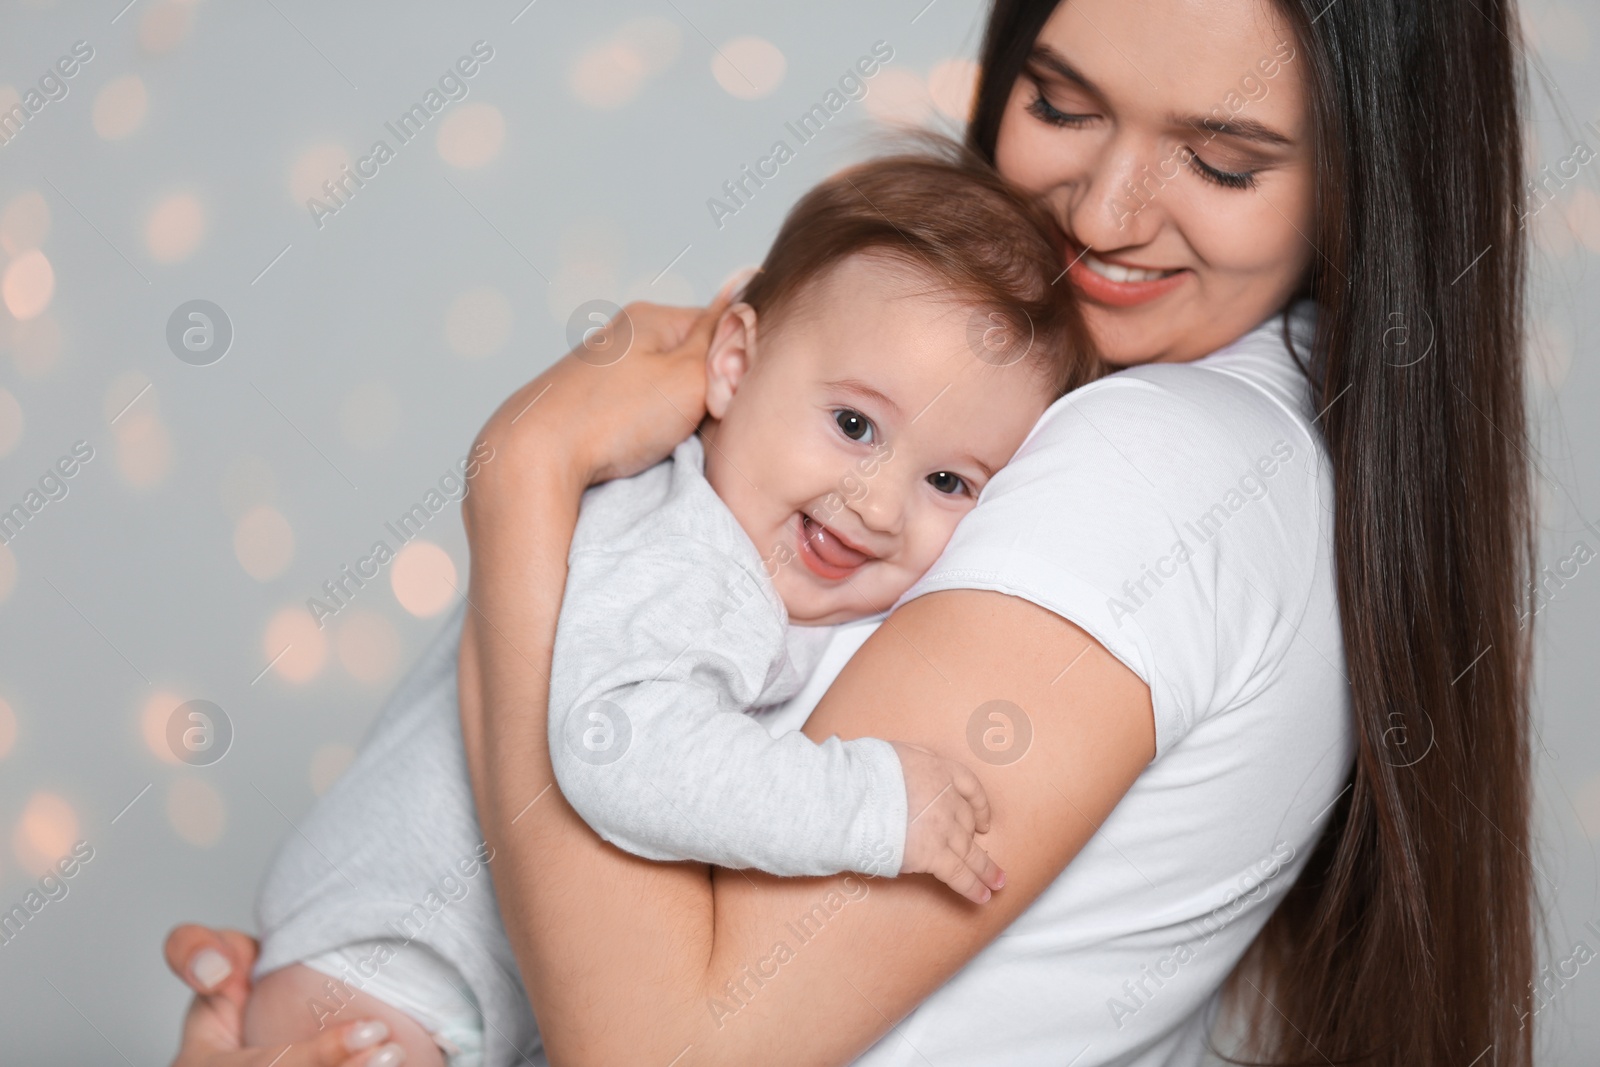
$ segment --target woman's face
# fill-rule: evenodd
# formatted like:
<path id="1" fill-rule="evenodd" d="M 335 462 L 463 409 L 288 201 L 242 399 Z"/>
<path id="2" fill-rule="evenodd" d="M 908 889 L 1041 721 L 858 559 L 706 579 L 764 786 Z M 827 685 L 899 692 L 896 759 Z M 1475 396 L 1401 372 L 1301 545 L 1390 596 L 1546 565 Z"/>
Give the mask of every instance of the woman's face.
<path id="1" fill-rule="evenodd" d="M 1045 25 L 1006 105 L 995 150 L 998 169 L 1013 183 L 1045 198 L 1069 237 L 1065 267 L 1083 301 L 1087 320 L 1105 358 L 1116 365 L 1196 359 L 1238 338 L 1282 307 L 1300 284 L 1316 252 L 1312 244 L 1312 161 L 1302 53 L 1268 0 L 1063 0 Z"/>

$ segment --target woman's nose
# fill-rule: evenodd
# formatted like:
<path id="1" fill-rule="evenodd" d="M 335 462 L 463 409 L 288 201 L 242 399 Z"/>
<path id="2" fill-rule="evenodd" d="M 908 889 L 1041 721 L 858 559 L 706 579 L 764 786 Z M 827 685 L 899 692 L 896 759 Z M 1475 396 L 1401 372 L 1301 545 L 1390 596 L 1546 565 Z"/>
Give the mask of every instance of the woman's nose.
<path id="1" fill-rule="evenodd" d="M 1068 223 L 1072 236 L 1083 246 L 1104 251 L 1147 244 L 1156 235 L 1163 217 L 1162 198 L 1167 185 L 1178 178 L 1183 159 L 1177 154 L 1164 155 L 1159 146 L 1141 138 L 1119 137 L 1106 144 L 1098 165 L 1070 205 Z"/>

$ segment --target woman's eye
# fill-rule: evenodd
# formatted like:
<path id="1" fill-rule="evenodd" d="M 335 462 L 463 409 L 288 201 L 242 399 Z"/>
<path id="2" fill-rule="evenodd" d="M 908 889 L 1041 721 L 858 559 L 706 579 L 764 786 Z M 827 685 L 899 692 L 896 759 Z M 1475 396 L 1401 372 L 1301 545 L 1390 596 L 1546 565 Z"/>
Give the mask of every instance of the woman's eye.
<path id="1" fill-rule="evenodd" d="M 1203 179 L 1225 188 L 1234 189 L 1252 189 L 1256 183 L 1256 173 L 1251 171 L 1231 172 L 1218 169 L 1207 164 L 1194 151 L 1190 150 L 1186 154 L 1189 163 Z"/>
<path id="2" fill-rule="evenodd" d="M 1048 124 L 1060 127 L 1077 127 L 1085 125 L 1096 116 L 1064 112 L 1052 106 L 1041 92 L 1036 91 L 1035 99 L 1028 105 L 1028 109 L 1035 117 Z"/>
<path id="3" fill-rule="evenodd" d="M 858 412 L 851 409 L 836 409 L 833 413 L 836 423 L 845 436 L 855 441 L 871 442 L 873 438 L 873 426 L 867 418 Z"/>
<path id="4" fill-rule="evenodd" d="M 941 471 L 929 476 L 927 480 L 937 491 L 947 494 L 955 494 L 961 492 L 967 488 L 965 480 L 958 475 L 950 472 Z"/>

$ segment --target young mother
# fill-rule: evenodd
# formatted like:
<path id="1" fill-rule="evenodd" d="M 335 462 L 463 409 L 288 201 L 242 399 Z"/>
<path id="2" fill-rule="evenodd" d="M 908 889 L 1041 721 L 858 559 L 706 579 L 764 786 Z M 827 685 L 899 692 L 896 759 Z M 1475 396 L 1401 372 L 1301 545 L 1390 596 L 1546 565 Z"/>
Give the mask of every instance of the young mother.
<path id="1" fill-rule="evenodd" d="M 498 454 L 466 501 L 473 603 L 459 653 L 463 733 L 502 908 L 551 1062 L 566 1064 L 1197 1064 L 1222 1006 L 1244 1053 L 1267 1063 L 1530 1064 L 1532 945 L 1528 847 L 1527 636 L 1516 621 L 1530 551 L 1519 338 L 1524 256 L 1515 221 L 1521 162 L 1514 14 L 1509 2 L 1326 0 L 998 0 L 987 31 L 970 141 L 1010 179 L 1048 202 L 1071 240 L 1064 265 L 1107 359 L 1128 369 L 1058 402 L 962 526 L 941 561 L 848 661 L 803 728 L 810 735 L 901 737 L 973 764 L 994 802 L 987 847 L 1010 880 L 986 905 L 969 905 L 924 877 L 850 884 L 644 862 L 603 844 L 547 786 L 546 679 L 570 536 L 584 487 L 655 463 L 701 418 L 702 358 L 719 313 L 633 306 L 634 350 L 603 369 L 570 356 L 510 399 L 483 429 Z M 252 1062 L 221 1014 L 242 986 L 249 942 L 185 927 L 168 944 L 180 968 L 206 945 L 236 960 L 230 991 L 199 1000 L 181 1063 Z M 863 525 L 895 522 L 894 501 L 869 489 L 848 516 Z M 279 1063 L 340 1062 L 343 1051 L 306 1047 Z"/>

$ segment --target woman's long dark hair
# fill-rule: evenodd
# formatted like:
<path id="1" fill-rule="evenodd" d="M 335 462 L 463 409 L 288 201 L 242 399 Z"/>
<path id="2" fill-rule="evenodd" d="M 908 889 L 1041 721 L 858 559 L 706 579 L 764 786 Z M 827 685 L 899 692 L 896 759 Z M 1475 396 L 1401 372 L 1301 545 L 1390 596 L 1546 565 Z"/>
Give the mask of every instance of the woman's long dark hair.
<path id="1" fill-rule="evenodd" d="M 1512 0 L 1276 1 L 1303 54 L 1315 139 L 1318 255 L 1307 286 L 1321 309 L 1309 370 L 1335 477 L 1337 584 L 1357 746 L 1354 774 L 1306 868 L 1246 957 L 1230 988 L 1248 1033 L 1239 1061 L 1279 1064 L 1363 1063 L 1412 1067 L 1528 1067 L 1532 1060 L 1533 893 L 1530 848 L 1529 636 L 1519 623 L 1533 565 L 1521 352 L 1525 256 L 1515 203 L 1523 188 L 1522 71 Z M 984 41 L 969 142 L 990 161 L 1011 89 L 1057 0 L 996 0 Z"/>

